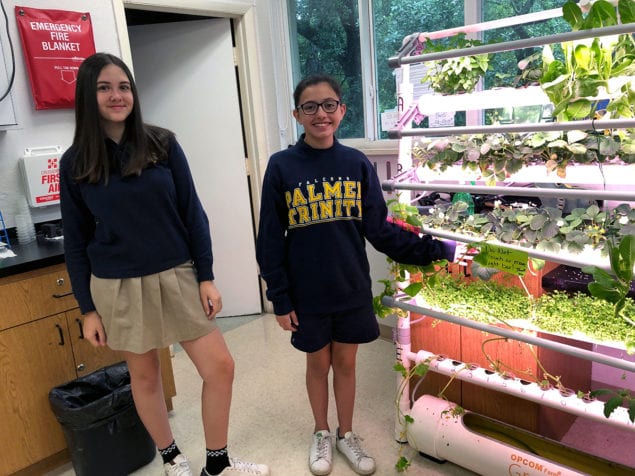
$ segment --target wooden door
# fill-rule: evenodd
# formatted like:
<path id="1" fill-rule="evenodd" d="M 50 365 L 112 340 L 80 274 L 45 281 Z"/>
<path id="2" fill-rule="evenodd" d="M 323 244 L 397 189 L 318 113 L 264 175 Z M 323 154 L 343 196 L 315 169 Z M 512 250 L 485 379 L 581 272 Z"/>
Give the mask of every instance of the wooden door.
<path id="1" fill-rule="evenodd" d="M 68 333 L 65 315 L 59 314 L 0 332 L 0 413 L 0 448 L 4 448 L 0 462 L 0 474 L 9 474 L 37 462 L 66 448 L 61 425 L 57 421 L 51 409 L 48 399 L 49 390 L 76 377 L 71 344 Z"/>
<path id="2" fill-rule="evenodd" d="M 66 317 L 68 328 L 73 350 L 75 368 L 77 377 L 81 377 L 89 374 L 101 368 L 124 360 L 123 356 L 119 352 L 111 350 L 109 347 L 95 347 L 87 340 L 83 337 L 83 333 L 81 315 L 79 308 L 66 312 Z"/>

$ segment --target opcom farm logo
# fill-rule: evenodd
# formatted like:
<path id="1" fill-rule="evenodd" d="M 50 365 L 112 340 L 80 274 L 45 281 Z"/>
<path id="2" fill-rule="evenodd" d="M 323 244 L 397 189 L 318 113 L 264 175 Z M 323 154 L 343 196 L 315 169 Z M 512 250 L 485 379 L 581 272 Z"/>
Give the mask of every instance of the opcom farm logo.
<path id="1" fill-rule="evenodd" d="M 515 454 L 511 455 L 512 464 L 509 465 L 509 476 L 533 476 L 539 474 L 549 476 L 561 476 L 562 474 L 561 470 L 552 470 L 542 462 L 534 460 L 523 455 Z"/>

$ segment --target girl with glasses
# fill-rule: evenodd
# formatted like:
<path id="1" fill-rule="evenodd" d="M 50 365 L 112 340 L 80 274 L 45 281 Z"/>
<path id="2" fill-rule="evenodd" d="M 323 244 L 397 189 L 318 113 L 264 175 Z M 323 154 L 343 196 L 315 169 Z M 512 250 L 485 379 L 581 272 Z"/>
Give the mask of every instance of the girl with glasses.
<path id="1" fill-rule="evenodd" d="M 373 310 L 369 264 L 365 249 L 366 239 L 378 250 L 401 263 L 425 265 L 434 260 L 454 258 L 455 243 L 412 234 L 387 221 L 387 208 L 376 172 L 364 154 L 339 142 L 334 136 L 346 112 L 339 83 L 330 76 L 318 75 L 303 79 L 295 89 L 293 115 L 305 130 L 296 145 L 271 156 L 263 181 L 257 253 L 261 274 L 267 285 L 267 298 L 272 302 L 277 321 L 281 328 L 291 332 L 291 345 L 306 354 L 306 388 L 315 423 L 309 453 L 309 468 L 314 475 L 328 475 L 332 468 L 332 440 L 357 474 L 367 475 L 376 472 L 375 460 L 362 446 L 360 437 L 352 430 L 356 382 L 355 373 L 358 344 L 374 341 L 379 335 L 379 326 Z M 329 374 L 332 368 L 338 428 L 332 432 L 328 420 Z"/>

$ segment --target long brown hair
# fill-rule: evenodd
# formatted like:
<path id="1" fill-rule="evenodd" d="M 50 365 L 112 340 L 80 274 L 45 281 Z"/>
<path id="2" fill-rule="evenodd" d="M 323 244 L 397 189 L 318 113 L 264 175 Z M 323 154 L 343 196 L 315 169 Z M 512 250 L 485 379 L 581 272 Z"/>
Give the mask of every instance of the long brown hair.
<path id="1" fill-rule="evenodd" d="M 104 66 L 112 64 L 122 68 L 130 83 L 134 101 L 132 110 L 125 122 L 125 130 L 123 139 L 131 157 L 122 171 L 122 175 L 139 175 L 151 163 L 167 159 L 168 140 L 173 134 L 170 130 L 144 124 L 142 117 L 138 93 L 131 71 L 121 59 L 108 53 L 97 53 L 83 60 L 78 71 L 75 95 L 75 132 L 72 147 L 75 153 L 74 173 L 76 180 L 91 183 L 108 182 L 111 166 L 105 143 L 106 137 L 102 124 L 97 102 L 97 80 Z"/>

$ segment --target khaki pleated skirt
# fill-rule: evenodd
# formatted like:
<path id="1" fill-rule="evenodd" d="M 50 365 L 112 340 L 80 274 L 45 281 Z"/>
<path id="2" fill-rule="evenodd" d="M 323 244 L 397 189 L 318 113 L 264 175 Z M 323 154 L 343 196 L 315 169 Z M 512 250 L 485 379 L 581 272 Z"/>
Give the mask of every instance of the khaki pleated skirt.
<path id="1" fill-rule="evenodd" d="M 211 322 L 206 315 L 200 301 L 199 286 L 192 262 L 188 262 L 159 273 L 140 277 L 119 279 L 103 279 L 92 275 L 90 284 L 91 294 L 97 311 L 101 317 L 106 333 L 108 346 L 114 350 L 122 350 L 138 353 L 144 353 L 152 349 L 162 348 L 174 343 L 195 339 L 211 332 L 218 327 L 214 318 Z"/>

